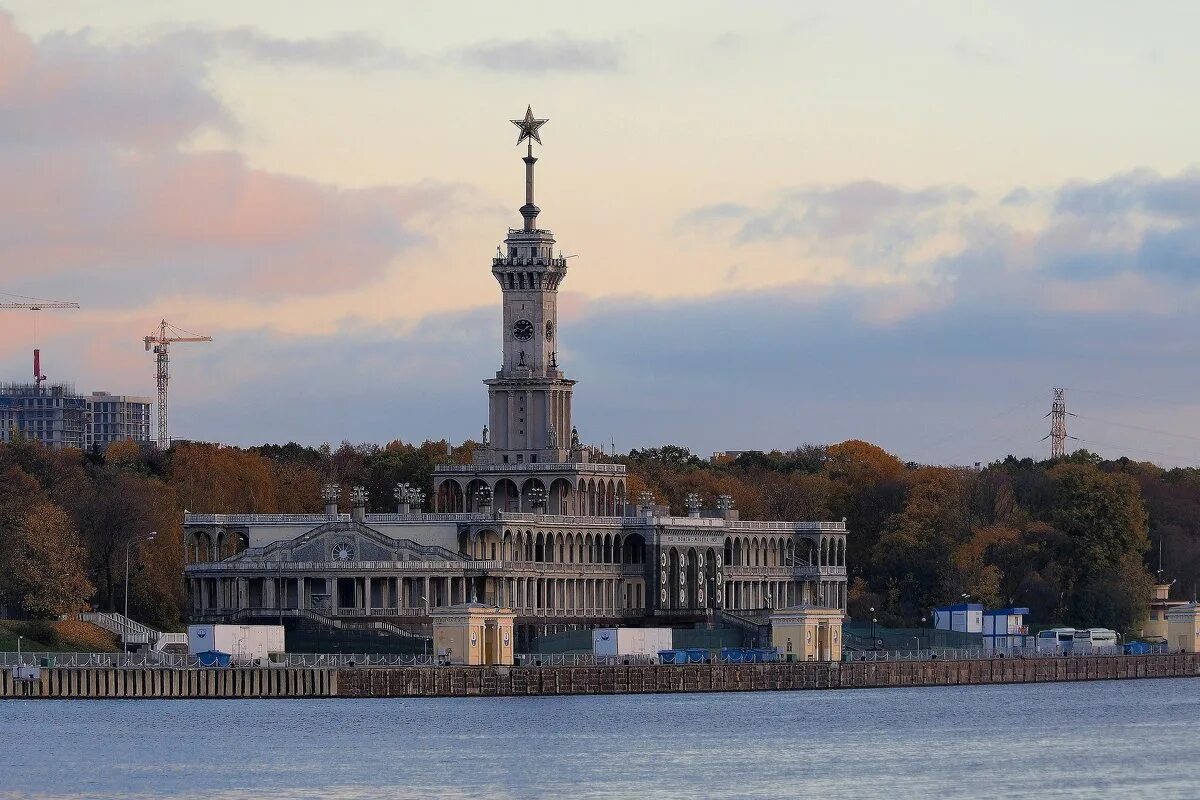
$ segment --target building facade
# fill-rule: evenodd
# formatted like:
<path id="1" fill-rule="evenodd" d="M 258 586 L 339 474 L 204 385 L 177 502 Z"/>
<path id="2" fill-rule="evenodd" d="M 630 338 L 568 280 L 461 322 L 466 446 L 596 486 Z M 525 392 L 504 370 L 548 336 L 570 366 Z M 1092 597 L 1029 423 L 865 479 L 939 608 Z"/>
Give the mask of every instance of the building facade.
<path id="1" fill-rule="evenodd" d="M 71 384 L 38 385 L 33 383 L 11 383 L 0 385 L 0 442 L 9 443 L 18 435 L 28 440 L 35 440 L 54 450 L 70 448 L 82 449 L 86 442 L 88 418 L 88 401 L 77 393 Z"/>
<path id="2" fill-rule="evenodd" d="M 115 441 L 132 440 L 139 443 L 149 443 L 153 400 L 147 397 L 115 395 L 103 391 L 80 396 L 70 384 L 39 385 L 32 383 L 0 384 L 0 442 L 11 442 L 17 433 L 26 439 L 37 441 L 52 449 L 104 447 Z"/>
<path id="3" fill-rule="evenodd" d="M 397 513 L 367 514 L 365 495 L 357 489 L 350 514 L 339 514 L 332 493 L 323 515 L 185 515 L 186 578 L 192 617 L 211 621 L 273 614 L 338 619 L 342 625 L 368 619 L 409 631 L 426 631 L 433 609 L 475 601 L 513 609 L 518 643 L 527 645 L 533 636 L 574 627 L 627 624 L 762 624 L 770 609 L 806 605 L 846 609 L 845 523 L 741 521 L 729 498 L 687 497 L 687 515 L 675 516 L 649 496 L 631 498 L 624 464 L 594 463 L 581 443 L 572 414 L 574 380 L 567 377 L 558 357 L 557 292 L 569 269 L 550 231 L 538 226 L 532 147 L 542 123 L 529 112 L 517 124 L 520 143 L 528 139 L 522 227 L 509 230 L 490 267 L 502 301 L 501 365 L 486 381 L 489 414 L 472 464 L 436 466 L 427 514 L 410 487 L 397 487 Z"/>
<path id="4" fill-rule="evenodd" d="M 113 395 L 107 392 L 93 392 L 86 399 L 89 416 L 87 423 L 85 443 L 87 447 L 97 446 L 102 449 L 113 442 L 131 440 L 141 444 L 151 443 L 151 419 L 153 401 L 150 397 L 119 395 Z"/>

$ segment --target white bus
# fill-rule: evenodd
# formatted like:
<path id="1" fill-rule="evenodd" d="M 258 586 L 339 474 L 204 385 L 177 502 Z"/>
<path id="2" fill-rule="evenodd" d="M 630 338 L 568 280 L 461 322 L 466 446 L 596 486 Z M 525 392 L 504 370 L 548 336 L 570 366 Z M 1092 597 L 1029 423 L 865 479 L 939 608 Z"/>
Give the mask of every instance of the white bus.
<path id="1" fill-rule="evenodd" d="M 1053 628 L 1038 632 L 1036 641 L 1038 652 L 1051 654 L 1072 652 L 1075 636 L 1077 632 L 1075 628 Z"/>
<path id="2" fill-rule="evenodd" d="M 1120 646 L 1120 639 L 1117 633 L 1113 630 L 1101 628 L 1090 628 L 1075 631 L 1073 635 L 1072 652 L 1080 654 L 1089 654 L 1112 653 Z"/>

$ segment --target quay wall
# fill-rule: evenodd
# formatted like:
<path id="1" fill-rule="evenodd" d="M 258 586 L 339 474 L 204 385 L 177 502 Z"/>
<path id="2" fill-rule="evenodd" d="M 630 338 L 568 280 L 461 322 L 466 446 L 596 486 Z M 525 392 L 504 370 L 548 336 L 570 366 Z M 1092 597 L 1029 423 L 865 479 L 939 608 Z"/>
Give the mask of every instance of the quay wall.
<path id="1" fill-rule="evenodd" d="M 128 667 L 101 667 L 93 668 L 58 667 L 40 669 L 39 680 L 15 680 L 10 667 L 0 671 L 0 698 L 78 698 L 101 699 L 128 698 L 295 698 L 336 696 L 338 670 L 319 668 L 235 668 L 188 669 Z"/>
<path id="2" fill-rule="evenodd" d="M 520 696 L 834 689 L 1055 682 L 1200 676 L 1200 653 L 1137 656 L 868 662 L 820 662 L 761 664 L 517 667 L 235 668 L 218 669 L 124 668 L 44 668 L 36 681 L 16 680 L 9 669 L 0 673 L 0 698 L 243 698 Z"/>

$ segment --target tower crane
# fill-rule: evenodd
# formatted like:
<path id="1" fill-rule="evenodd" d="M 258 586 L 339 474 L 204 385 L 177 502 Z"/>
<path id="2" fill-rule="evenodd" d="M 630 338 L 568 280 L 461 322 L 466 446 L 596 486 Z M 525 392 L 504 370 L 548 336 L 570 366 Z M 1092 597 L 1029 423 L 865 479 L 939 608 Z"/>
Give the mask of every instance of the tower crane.
<path id="1" fill-rule="evenodd" d="M 156 371 L 158 398 L 158 447 L 164 450 L 168 448 L 170 443 L 168 432 L 168 411 L 169 345 L 173 343 L 190 342 L 212 342 L 212 337 L 195 334 L 171 325 L 165 319 L 160 322 L 158 333 L 144 337 L 145 349 L 148 353 L 153 345 L 153 351 L 156 355 Z"/>
<path id="2" fill-rule="evenodd" d="M 8 297 L 19 298 L 22 302 L 0 302 L 0 309 L 11 309 L 28 310 L 36 312 L 47 309 L 76 309 L 81 308 L 77 302 L 65 301 L 54 301 L 6 293 L 0 293 Z M 39 390 L 46 379 L 45 375 L 41 374 L 40 351 L 37 345 L 37 318 L 35 314 L 34 324 L 33 372 L 36 386 Z"/>

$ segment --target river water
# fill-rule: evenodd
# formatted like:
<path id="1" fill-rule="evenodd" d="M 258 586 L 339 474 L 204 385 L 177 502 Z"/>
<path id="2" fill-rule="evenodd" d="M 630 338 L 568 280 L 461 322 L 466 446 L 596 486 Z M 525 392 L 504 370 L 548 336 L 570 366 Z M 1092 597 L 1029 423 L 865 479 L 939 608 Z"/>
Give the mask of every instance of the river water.
<path id="1" fill-rule="evenodd" d="M 497 798 L 783 797 L 872 798 L 1154 797 L 1158 800 L 1200 798 L 1200 682 L 1197 678 L 1027 685 L 713 694 L 469 699 L 0 701 L 0 798 L 367 798 L 486 797 Z"/>

